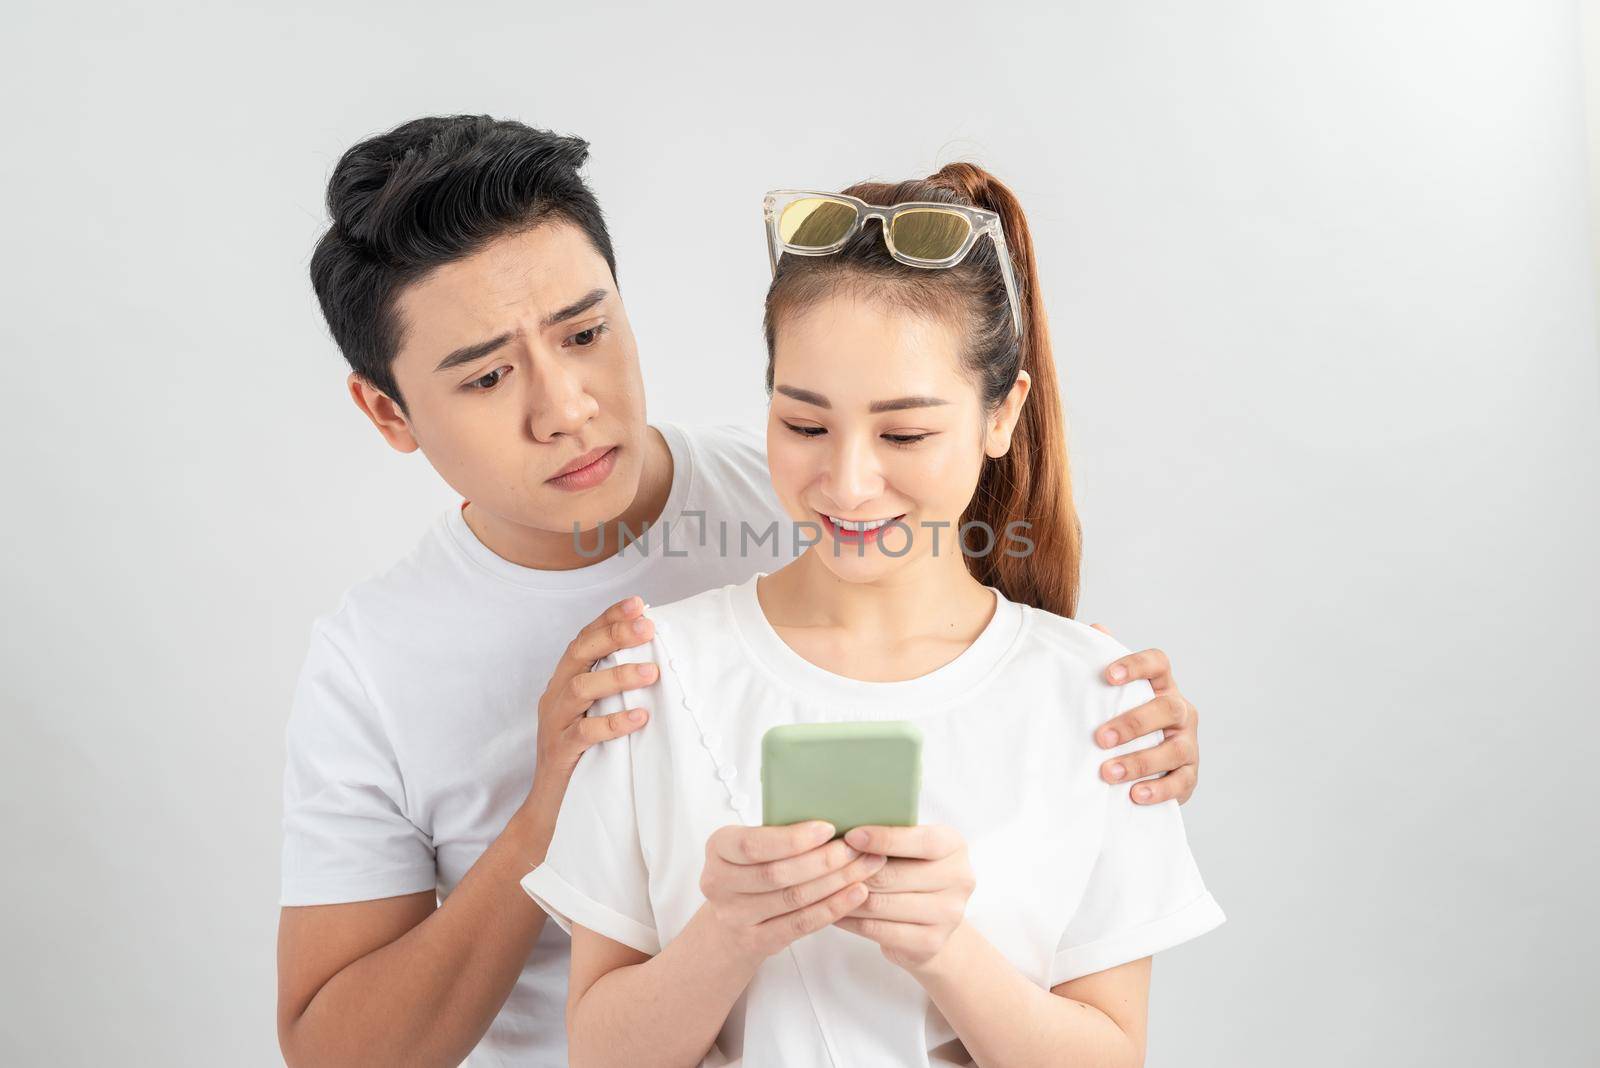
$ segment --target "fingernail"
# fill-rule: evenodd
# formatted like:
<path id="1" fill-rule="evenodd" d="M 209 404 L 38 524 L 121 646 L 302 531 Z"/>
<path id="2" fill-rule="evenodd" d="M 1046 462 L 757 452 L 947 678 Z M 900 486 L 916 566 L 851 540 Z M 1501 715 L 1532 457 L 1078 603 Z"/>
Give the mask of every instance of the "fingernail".
<path id="1" fill-rule="evenodd" d="M 1119 763 L 1115 763 L 1109 766 L 1108 772 L 1109 778 L 1113 781 L 1117 781 L 1123 778 L 1126 772 L 1124 766 Z"/>
<path id="2" fill-rule="evenodd" d="M 1120 664 L 1115 664 L 1109 670 L 1108 674 L 1112 682 L 1119 682 L 1123 681 L 1127 673 L 1126 668 Z"/>
<path id="3" fill-rule="evenodd" d="M 1102 747 L 1109 748 L 1114 747 L 1118 742 L 1118 734 L 1113 730 L 1105 730 L 1100 737 L 1100 743 Z"/>
<path id="4" fill-rule="evenodd" d="M 642 723 L 646 717 L 646 712 L 642 709 L 634 709 L 629 712 L 628 717 L 631 722 L 638 723 Z"/>
<path id="5" fill-rule="evenodd" d="M 833 837 L 835 828 L 831 824 L 824 821 L 820 821 L 814 825 L 814 837 L 819 841 L 825 841 Z"/>
<path id="6" fill-rule="evenodd" d="M 643 618 L 635 620 L 632 625 L 632 631 L 637 635 L 642 635 L 646 632 L 647 624 Z"/>
<path id="7" fill-rule="evenodd" d="M 870 834 L 865 830 L 860 828 L 856 828 L 847 833 L 845 840 L 856 849 L 864 851 L 870 839 Z"/>
<path id="8" fill-rule="evenodd" d="M 886 855 L 879 854 L 873 855 L 874 859 L 870 861 L 868 867 L 875 871 L 885 866 L 889 858 Z"/>
<path id="9" fill-rule="evenodd" d="M 846 863 L 852 862 L 856 859 L 863 855 L 858 851 L 847 846 L 845 852 L 846 855 L 845 860 Z"/>
<path id="10" fill-rule="evenodd" d="M 1151 797 L 1152 793 L 1149 787 L 1141 786 L 1135 789 L 1135 795 L 1139 801 L 1148 801 Z"/>
<path id="11" fill-rule="evenodd" d="M 659 671 L 655 664 L 641 664 L 639 674 L 642 680 L 648 683 L 655 681 L 658 676 Z"/>

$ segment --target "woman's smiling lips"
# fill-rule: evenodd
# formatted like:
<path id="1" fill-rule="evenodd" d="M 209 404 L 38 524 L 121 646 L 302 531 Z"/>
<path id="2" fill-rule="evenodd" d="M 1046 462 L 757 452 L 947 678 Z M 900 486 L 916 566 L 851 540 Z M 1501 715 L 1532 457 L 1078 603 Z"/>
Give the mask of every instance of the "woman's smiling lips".
<path id="1" fill-rule="evenodd" d="M 843 541 L 858 542 L 870 542 L 880 537 L 887 525 L 905 519 L 905 514 L 880 519 L 862 520 L 852 520 L 819 512 L 817 514 L 823 519 L 832 536 Z"/>
<path id="2" fill-rule="evenodd" d="M 547 480 L 548 484 L 564 490 L 583 490 L 599 485 L 607 479 L 614 469 L 617 450 L 616 445 L 594 449 L 576 458 Z"/>

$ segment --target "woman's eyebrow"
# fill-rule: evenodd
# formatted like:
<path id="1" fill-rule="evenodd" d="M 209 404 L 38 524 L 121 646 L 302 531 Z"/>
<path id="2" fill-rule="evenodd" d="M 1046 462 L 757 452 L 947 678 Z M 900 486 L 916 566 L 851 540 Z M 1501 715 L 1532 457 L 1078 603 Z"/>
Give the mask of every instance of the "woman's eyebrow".
<path id="1" fill-rule="evenodd" d="M 942 399 L 929 396 L 909 396 L 889 400 L 873 402 L 869 407 L 869 412 L 874 413 L 896 411 L 914 408 L 930 407 L 944 405 L 949 403 Z"/>
<path id="2" fill-rule="evenodd" d="M 831 409 L 831 404 L 827 398 L 815 392 L 785 385 L 776 385 L 775 391 L 803 403 L 826 409 Z"/>
<path id="3" fill-rule="evenodd" d="M 945 405 L 949 401 L 931 396 L 908 396 L 889 400 L 872 402 L 868 409 L 871 414 Z M 798 401 L 825 409 L 831 409 L 831 402 L 819 393 L 787 385 L 776 385 L 775 391 Z"/>

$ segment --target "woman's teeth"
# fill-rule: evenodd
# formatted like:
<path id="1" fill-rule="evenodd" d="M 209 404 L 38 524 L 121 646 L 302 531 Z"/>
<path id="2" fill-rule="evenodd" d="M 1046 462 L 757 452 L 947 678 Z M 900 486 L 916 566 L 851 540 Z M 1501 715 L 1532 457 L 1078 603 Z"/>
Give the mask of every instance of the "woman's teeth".
<path id="1" fill-rule="evenodd" d="M 878 529 L 890 522 L 889 518 L 865 521 L 853 521 L 831 516 L 826 516 L 831 523 L 843 530 L 854 532 L 865 532 Z"/>

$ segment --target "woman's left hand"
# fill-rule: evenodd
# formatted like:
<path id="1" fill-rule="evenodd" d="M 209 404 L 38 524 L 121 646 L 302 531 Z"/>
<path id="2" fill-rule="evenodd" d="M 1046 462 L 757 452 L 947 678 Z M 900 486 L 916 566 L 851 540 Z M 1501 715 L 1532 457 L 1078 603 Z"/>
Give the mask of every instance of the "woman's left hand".
<path id="1" fill-rule="evenodd" d="M 887 960 L 914 973 L 930 964 L 964 921 L 967 902 L 976 886 L 964 839 L 954 828 L 943 825 L 920 825 L 908 827 L 857 826 L 844 837 L 847 844 L 863 853 L 880 854 L 889 858 L 885 866 L 865 882 L 870 894 L 862 905 L 834 924 L 879 944 Z"/>

